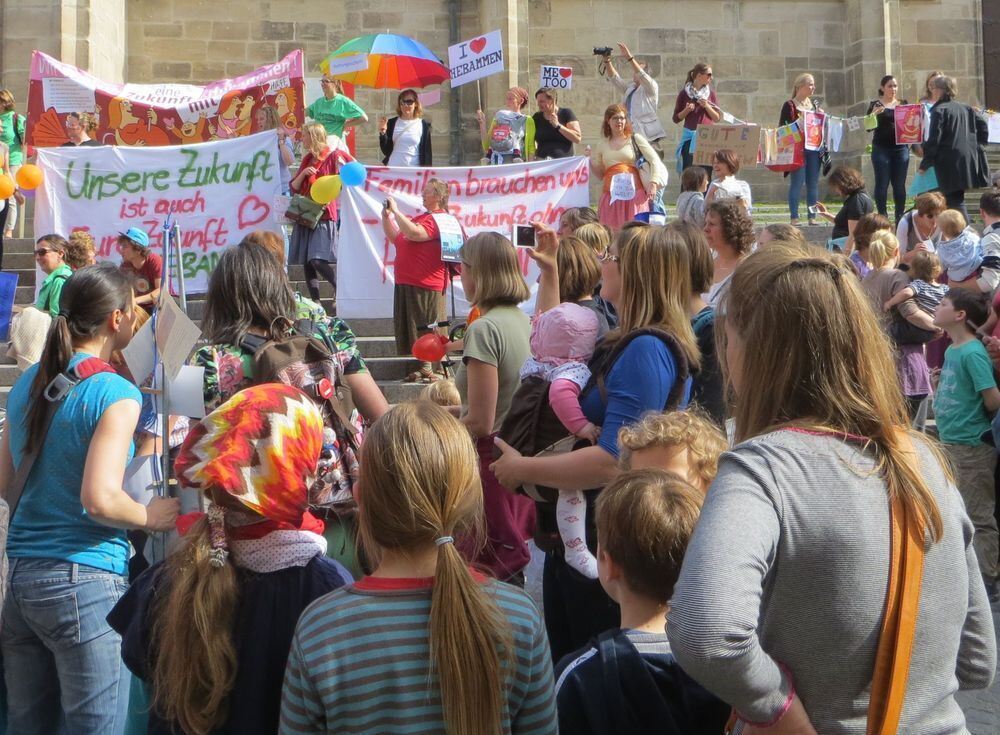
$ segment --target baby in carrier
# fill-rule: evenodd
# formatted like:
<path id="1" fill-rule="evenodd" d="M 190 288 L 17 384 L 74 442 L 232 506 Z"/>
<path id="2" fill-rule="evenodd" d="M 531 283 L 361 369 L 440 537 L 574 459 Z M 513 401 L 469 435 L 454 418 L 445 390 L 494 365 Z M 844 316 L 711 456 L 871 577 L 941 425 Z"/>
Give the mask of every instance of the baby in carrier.
<path id="1" fill-rule="evenodd" d="M 586 419 L 578 398 L 590 379 L 591 374 L 587 364 L 594 352 L 599 332 L 597 315 L 589 309 L 570 303 L 563 303 L 535 317 L 530 340 L 532 355 L 522 367 L 520 375 L 522 382 L 532 378 L 540 378 L 548 383 L 548 404 L 568 434 L 593 442 L 597 441 L 601 429 Z M 559 534 L 564 545 L 566 562 L 588 578 L 597 578 L 597 561 L 587 547 L 585 533 L 586 500 L 582 491 L 559 490 L 556 511 Z"/>
<path id="2" fill-rule="evenodd" d="M 937 217 L 937 224 L 941 234 L 941 240 L 937 246 L 937 251 L 942 267 L 950 282 L 960 282 L 979 274 L 983 259 L 983 251 L 978 233 L 972 228 L 968 226 L 962 213 L 957 210 L 946 210 Z"/>

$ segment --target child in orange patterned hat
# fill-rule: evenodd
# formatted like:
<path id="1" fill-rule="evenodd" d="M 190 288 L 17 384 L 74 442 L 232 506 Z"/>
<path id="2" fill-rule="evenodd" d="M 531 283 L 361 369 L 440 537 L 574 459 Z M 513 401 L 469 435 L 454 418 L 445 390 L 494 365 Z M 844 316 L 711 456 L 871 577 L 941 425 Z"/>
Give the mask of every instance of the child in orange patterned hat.
<path id="1" fill-rule="evenodd" d="M 317 598 L 351 581 L 351 575 L 336 561 L 326 558 L 322 523 L 308 512 L 307 491 L 314 480 L 323 442 L 323 418 L 313 400 L 296 388 L 279 384 L 263 384 L 243 389 L 193 427 L 182 445 L 174 467 L 180 485 L 201 490 L 210 501 L 208 513 L 194 522 L 173 554 L 141 575 L 109 615 L 109 622 L 122 636 L 123 659 L 130 670 L 150 685 L 149 731 L 216 732 L 277 732 L 282 679 L 294 627 L 301 612 Z"/>

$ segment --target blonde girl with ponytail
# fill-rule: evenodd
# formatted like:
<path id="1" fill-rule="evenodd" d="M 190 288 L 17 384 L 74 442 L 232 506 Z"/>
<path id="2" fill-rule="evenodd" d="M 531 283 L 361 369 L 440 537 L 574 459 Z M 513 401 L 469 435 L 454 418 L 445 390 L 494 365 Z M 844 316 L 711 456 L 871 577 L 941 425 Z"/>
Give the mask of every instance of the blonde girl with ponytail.
<path id="1" fill-rule="evenodd" d="M 992 679 L 997 661 L 993 622 L 972 544 L 973 528 L 938 446 L 910 428 L 902 393 L 894 379 L 892 348 L 858 282 L 823 253 L 804 257 L 800 249 L 774 243 L 739 265 L 718 314 L 716 333 L 725 374 L 734 393 L 735 447 L 723 455 L 686 554 L 666 625 L 672 651 L 685 672 L 730 705 L 745 724 L 744 733 L 814 735 L 818 733 L 914 732 L 965 733 L 964 715 L 953 697 L 957 689 L 985 688 Z M 881 706 L 892 697 L 872 699 L 873 679 L 883 680 L 875 660 L 884 661 L 882 642 L 892 643 L 898 618 L 885 615 L 906 592 L 886 596 L 901 578 L 916 592 L 913 638 L 897 729 Z M 906 547 L 903 573 L 892 551 L 895 544 Z"/>
<path id="2" fill-rule="evenodd" d="M 398 731 L 460 735 L 540 734 L 557 732 L 551 663 L 543 625 L 531 600 L 518 588 L 486 577 L 470 569 L 453 542 L 462 534 L 476 530 L 483 523 L 483 498 L 476 451 L 466 429 L 446 409 L 427 402 L 402 403 L 380 418 L 366 434 L 358 493 L 360 538 L 376 567 L 371 575 L 314 603 L 302 616 L 293 639 L 282 699 L 281 733 L 381 733 Z"/>

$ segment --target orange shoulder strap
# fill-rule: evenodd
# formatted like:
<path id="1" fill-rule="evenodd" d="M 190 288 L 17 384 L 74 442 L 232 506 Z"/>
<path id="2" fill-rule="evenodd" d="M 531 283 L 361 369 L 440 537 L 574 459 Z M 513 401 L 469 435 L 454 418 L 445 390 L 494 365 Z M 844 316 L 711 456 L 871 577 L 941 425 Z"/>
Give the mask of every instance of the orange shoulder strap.
<path id="1" fill-rule="evenodd" d="M 918 524 L 901 499 L 897 498 L 891 502 L 891 560 L 886 603 L 877 652 L 868 713 L 867 735 L 896 735 L 905 696 L 919 604 L 924 555 L 924 538 Z"/>

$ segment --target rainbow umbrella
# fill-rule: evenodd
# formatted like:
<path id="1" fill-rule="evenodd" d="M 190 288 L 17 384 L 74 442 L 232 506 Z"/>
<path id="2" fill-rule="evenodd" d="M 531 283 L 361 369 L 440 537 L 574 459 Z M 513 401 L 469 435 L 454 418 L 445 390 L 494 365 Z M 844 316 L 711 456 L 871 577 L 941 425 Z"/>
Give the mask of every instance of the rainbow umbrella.
<path id="1" fill-rule="evenodd" d="M 368 59 L 368 68 L 360 71 L 353 71 L 334 75 L 345 82 L 376 89 L 395 89 L 420 88 L 441 83 L 450 78 L 449 69 L 424 45 L 409 37 L 387 33 L 367 35 L 352 39 L 327 56 L 320 64 L 320 69 L 325 73 L 330 73 L 330 61 L 340 57 L 355 55 L 365 55 Z"/>

